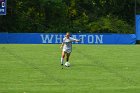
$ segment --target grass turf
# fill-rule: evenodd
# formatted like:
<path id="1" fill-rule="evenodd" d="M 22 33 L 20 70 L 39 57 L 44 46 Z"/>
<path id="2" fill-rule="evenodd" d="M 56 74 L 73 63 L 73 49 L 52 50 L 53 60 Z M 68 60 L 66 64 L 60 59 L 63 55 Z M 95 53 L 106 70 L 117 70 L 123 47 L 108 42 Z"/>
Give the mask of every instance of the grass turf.
<path id="1" fill-rule="evenodd" d="M 60 65 L 61 50 L 59 48 L 60 45 L 0 45 L 0 93 L 140 93 L 140 46 L 136 45 L 73 45 L 73 51 L 70 59 L 71 67 L 62 69 Z"/>

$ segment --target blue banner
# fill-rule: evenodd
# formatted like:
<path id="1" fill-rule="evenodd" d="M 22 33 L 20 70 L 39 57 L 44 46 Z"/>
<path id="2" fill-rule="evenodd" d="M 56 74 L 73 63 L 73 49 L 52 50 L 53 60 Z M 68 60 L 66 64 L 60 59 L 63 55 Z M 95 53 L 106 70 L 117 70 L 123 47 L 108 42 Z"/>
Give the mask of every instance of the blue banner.
<path id="1" fill-rule="evenodd" d="M 65 36 L 65 34 L 61 33 L 62 34 L 52 33 L 45 34 L 43 33 L 28 33 L 20 34 L 22 33 L 18 34 L 16 33 L 10 34 L 9 34 L 4 33 L 0 34 L 0 43 L 3 44 L 7 43 L 8 44 L 58 44 L 62 43 L 62 41 Z M 135 44 L 136 42 L 136 35 L 134 34 L 92 34 L 86 33 L 84 34 L 73 34 L 70 36 L 77 39 L 81 39 L 81 42 L 77 43 L 80 44 Z"/>
<path id="2" fill-rule="evenodd" d="M 6 2 L 7 4 L 6 0 L 0 0 L 0 15 L 6 15 Z"/>
<path id="3" fill-rule="evenodd" d="M 137 40 L 140 40 L 140 15 L 136 15 L 136 34 Z"/>

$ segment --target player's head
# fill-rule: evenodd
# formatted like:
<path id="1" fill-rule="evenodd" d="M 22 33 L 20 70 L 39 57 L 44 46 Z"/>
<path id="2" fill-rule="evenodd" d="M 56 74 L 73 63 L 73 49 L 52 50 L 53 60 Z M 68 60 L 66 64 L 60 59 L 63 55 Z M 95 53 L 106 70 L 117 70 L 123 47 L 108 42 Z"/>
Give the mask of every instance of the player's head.
<path id="1" fill-rule="evenodd" d="M 66 35 L 67 38 L 71 37 L 70 36 L 70 32 L 67 32 Z"/>

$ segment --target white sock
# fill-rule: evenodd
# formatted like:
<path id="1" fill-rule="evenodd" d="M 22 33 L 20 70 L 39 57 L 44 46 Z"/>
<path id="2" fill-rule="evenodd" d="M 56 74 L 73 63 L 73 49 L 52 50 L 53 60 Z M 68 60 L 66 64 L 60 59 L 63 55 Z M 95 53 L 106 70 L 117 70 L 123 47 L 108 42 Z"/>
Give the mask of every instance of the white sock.
<path id="1" fill-rule="evenodd" d="M 64 62 L 64 58 L 61 58 L 61 64 L 65 63 Z"/>

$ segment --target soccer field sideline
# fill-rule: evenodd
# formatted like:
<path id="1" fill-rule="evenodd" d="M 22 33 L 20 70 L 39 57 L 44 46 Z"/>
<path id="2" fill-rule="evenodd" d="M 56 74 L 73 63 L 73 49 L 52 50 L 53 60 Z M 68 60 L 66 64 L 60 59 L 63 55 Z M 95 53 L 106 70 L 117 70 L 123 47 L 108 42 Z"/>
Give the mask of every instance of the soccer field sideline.
<path id="1" fill-rule="evenodd" d="M 97 93 L 121 93 L 122 90 L 125 93 L 134 93 L 132 92 L 138 93 L 140 92 L 139 75 L 139 55 L 140 50 L 138 45 L 133 46 L 123 45 L 116 45 L 118 46 L 112 45 L 113 46 L 107 45 L 73 45 L 73 50 L 70 61 L 71 63 L 71 67 L 62 69 L 61 70 L 60 61 L 61 52 L 58 45 L 0 45 L 0 69 L 1 67 L 0 74 L 0 90 L 3 93 L 22 93 L 26 91 L 26 93 L 44 93 L 48 92 L 52 93 L 57 92 L 64 92 L 68 89 L 68 93 L 74 93 L 79 91 L 82 93 L 95 91 Z"/>

